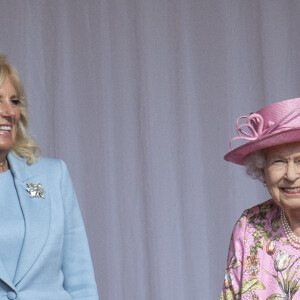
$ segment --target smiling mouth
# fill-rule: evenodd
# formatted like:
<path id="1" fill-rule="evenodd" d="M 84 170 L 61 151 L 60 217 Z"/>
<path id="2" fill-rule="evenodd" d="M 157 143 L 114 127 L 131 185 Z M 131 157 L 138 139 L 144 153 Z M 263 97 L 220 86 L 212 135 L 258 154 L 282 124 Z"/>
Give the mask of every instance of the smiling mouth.
<path id="1" fill-rule="evenodd" d="M 298 193 L 300 192 L 300 187 L 289 188 L 285 187 L 287 188 L 282 188 L 283 191 L 287 193 L 293 193 L 291 194 Z"/>
<path id="2" fill-rule="evenodd" d="M 11 132 L 12 126 L 0 126 L 0 132 Z"/>

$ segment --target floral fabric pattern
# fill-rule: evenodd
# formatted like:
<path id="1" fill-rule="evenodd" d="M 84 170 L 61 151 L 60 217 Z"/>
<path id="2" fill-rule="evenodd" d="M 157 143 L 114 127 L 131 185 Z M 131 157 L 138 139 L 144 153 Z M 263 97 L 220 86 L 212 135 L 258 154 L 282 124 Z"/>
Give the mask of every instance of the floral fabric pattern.
<path id="1" fill-rule="evenodd" d="M 271 199 L 250 209 L 246 210 L 236 224 L 233 231 L 230 243 L 226 269 L 224 283 L 220 300 L 242 299 L 279 300 L 283 300 L 300 299 L 300 250 L 295 249 L 289 242 L 286 237 L 283 230 L 280 219 L 280 209 Z"/>

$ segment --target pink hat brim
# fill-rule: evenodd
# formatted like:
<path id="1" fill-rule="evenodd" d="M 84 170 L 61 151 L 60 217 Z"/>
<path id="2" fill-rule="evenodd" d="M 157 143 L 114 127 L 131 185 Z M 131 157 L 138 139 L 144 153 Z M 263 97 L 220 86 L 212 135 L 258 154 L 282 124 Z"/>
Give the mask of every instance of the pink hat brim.
<path id="1" fill-rule="evenodd" d="M 278 145 L 290 143 L 300 141 L 300 128 L 293 129 L 282 131 L 277 133 L 271 134 L 269 136 L 258 139 L 252 142 L 249 142 L 227 153 L 224 157 L 225 160 L 241 165 L 245 165 L 245 160 L 248 155 L 255 151 L 267 148 Z"/>

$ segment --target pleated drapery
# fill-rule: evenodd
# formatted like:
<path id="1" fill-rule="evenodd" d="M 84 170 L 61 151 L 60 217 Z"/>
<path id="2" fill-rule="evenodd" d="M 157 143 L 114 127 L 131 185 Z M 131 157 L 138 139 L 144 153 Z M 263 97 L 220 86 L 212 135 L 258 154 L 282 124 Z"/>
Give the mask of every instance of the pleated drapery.
<path id="1" fill-rule="evenodd" d="M 100 296 L 103 300 L 173 300 L 218 299 L 222 284 L 229 240 L 233 225 L 244 209 L 266 200 L 269 196 L 263 186 L 245 175 L 243 168 L 223 161 L 224 154 L 229 151 L 228 142 L 235 134 L 235 120 L 270 103 L 300 96 L 300 50 L 300 2 L 276 0 L 124 0 L 0 0 L 0 49 L 18 68 L 24 81 L 30 105 L 30 129 L 42 148 L 44 156 L 63 158 L 69 167 L 79 199 L 89 238 Z"/>

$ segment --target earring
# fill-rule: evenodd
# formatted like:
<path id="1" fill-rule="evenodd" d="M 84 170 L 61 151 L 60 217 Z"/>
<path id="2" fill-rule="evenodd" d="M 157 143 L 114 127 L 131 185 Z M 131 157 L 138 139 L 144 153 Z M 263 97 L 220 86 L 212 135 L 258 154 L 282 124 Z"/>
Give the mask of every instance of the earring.
<path id="1" fill-rule="evenodd" d="M 265 182 L 263 182 L 264 187 L 266 187 L 267 186 Z"/>

